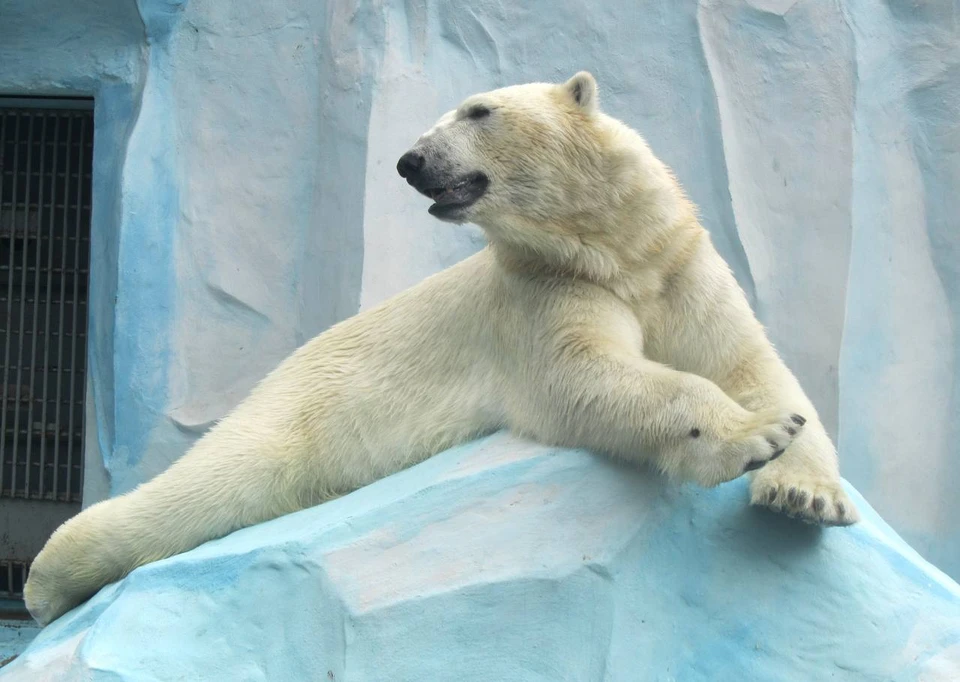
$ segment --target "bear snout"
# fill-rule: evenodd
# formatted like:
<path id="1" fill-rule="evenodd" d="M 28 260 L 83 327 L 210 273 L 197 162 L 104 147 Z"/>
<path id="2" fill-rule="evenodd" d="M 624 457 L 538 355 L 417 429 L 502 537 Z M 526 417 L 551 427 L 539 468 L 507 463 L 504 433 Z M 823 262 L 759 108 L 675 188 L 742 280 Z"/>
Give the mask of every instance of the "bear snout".
<path id="1" fill-rule="evenodd" d="M 425 157 L 417 151 L 412 150 L 405 153 L 399 160 L 397 164 L 397 171 L 401 177 L 410 181 L 422 170 L 425 164 Z"/>

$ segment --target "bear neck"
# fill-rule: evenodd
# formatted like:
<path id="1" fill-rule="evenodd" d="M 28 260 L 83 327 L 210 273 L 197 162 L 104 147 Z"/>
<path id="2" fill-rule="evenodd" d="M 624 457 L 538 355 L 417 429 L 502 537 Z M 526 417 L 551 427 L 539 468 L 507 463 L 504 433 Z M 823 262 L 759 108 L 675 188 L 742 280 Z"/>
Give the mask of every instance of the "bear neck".
<path id="1" fill-rule="evenodd" d="M 668 185 L 652 190 L 641 187 L 614 210 L 602 215 L 587 215 L 561 221 L 543 222 L 513 230 L 509 225 L 489 226 L 484 228 L 499 266 L 510 271 L 532 276 L 576 278 L 602 286 L 624 300 L 639 301 L 661 290 L 667 281 L 685 266 L 706 234 L 697 220 L 694 207 L 685 197 L 674 180 Z"/>

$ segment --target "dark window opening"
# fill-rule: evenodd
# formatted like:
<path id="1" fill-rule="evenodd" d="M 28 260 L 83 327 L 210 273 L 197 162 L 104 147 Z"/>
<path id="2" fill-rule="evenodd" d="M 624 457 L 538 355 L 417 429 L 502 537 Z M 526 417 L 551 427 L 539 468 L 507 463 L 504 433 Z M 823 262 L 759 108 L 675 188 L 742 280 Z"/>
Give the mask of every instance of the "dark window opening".
<path id="1" fill-rule="evenodd" d="M 84 430 L 93 135 L 92 100 L 0 98 L 0 364 L 3 374 L 0 396 L 0 599 L 20 599 L 29 563 L 55 528 L 80 510 L 83 470 Z"/>

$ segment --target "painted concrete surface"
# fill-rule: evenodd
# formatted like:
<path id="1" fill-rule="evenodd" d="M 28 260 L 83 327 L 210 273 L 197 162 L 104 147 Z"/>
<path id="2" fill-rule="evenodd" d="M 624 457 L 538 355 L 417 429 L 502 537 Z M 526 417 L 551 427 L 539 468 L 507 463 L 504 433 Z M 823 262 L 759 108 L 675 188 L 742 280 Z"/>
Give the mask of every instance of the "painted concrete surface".
<path id="1" fill-rule="evenodd" d="M 746 505 L 747 489 L 743 480 L 712 490 L 670 486 L 657 476 L 619 466 L 584 452 L 552 449 L 500 434 L 460 447 L 336 501 L 237 533 L 175 558 L 144 567 L 46 628 L 25 653 L 0 673 L 3 682 L 58 680 L 342 680 L 352 682 L 435 680 L 490 681 L 769 680 L 779 682 L 821 680 L 956 680 L 960 669 L 960 587 L 912 551 L 860 498 L 865 522 L 852 529 L 821 530 Z"/>
<path id="2" fill-rule="evenodd" d="M 88 438 L 85 503 L 126 491 L 165 468 L 279 360 L 307 338 L 477 250 L 483 242 L 476 229 L 451 227 L 428 218 L 423 201 L 394 174 L 395 160 L 437 116 L 471 92 L 510 83 L 564 78 L 584 67 L 598 75 L 605 108 L 643 132 L 699 203 L 705 222 L 783 354 L 807 387 L 840 447 L 844 473 L 913 547 L 952 575 L 960 575 L 960 431 L 960 224 L 960 135 L 960 7 L 955 0 L 637 0 L 524 2 L 234 0 L 114 0 L 98 3 L 8 0 L 0 8 L 0 93 L 88 94 L 97 97 Z"/>
<path id="3" fill-rule="evenodd" d="M 41 628 L 31 620 L 10 620 L 0 619 L 0 666 L 4 665 L 10 660 L 21 653 L 36 636 Z"/>

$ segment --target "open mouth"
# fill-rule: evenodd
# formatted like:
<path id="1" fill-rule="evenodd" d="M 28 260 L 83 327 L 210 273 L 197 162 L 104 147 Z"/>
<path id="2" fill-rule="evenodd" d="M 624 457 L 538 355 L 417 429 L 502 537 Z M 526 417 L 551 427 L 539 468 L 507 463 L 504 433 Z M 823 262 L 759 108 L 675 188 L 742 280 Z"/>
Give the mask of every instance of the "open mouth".
<path id="1" fill-rule="evenodd" d="M 445 217 L 459 212 L 473 204 L 486 193 L 489 183 L 488 177 L 483 172 L 476 172 L 460 178 L 455 183 L 448 186 L 428 188 L 418 188 L 418 191 L 433 200 L 434 204 L 429 207 L 429 213 L 437 217 Z"/>

